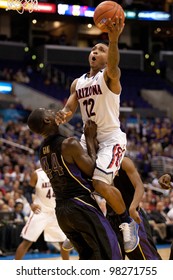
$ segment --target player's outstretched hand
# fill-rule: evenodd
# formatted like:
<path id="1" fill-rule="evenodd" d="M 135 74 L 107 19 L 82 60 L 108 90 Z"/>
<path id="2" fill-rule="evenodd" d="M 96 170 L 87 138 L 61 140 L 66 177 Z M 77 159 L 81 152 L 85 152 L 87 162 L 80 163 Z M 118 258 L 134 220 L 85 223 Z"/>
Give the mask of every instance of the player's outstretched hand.
<path id="1" fill-rule="evenodd" d="M 105 23 L 105 28 L 107 29 L 108 33 L 109 41 L 114 42 L 112 41 L 116 41 L 116 43 L 118 39 L 123 30 L 125 25 L 121 18 L 118 18 L 118 16 L 114 22 L 113 23 L 111 19 L 108 19 Z"/>
<path id="2" fill-rule="evenodd" d="M 67 112 L 65 112 L 61 110 L 60 110 L 57 112 L 56 113 L 55 121 L 58 126 L 61 124 L 63 124 L 67 122 L 68 120 L 66 119 L 72 115 L 72 112 L 71 111 Z"/>

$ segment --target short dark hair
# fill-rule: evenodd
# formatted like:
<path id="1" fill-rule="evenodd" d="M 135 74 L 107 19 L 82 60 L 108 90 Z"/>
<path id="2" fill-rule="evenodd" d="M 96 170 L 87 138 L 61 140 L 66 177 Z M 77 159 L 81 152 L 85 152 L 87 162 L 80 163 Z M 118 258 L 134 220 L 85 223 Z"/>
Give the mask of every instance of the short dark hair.
<path id="1" fill-rule="evenodd" d="M 32 111 L 28 118 L 27 122 L 28 126 L 30 129 L 32 131 L 38 134 L 42 134 L 42 133 L 44 129 L 44 115 L 43 111 L 39 110 L 40 109 L 36 109 Z"/>
<path id="2" fill-rule="evenodd" d="M 19 205 L 25 206 L 24 205 L 24 203 L 22 202 L 15 202 L 14 208 L 15 208 Z"/>
<path id="3" fill-rule="evenodd" d="M 101 44 L 102 44 L 106 46 L 107 48 L 109 46 L 108 42 L 107 42 L 104 40 L 97 40 L 97 43 L 94 45 Z"/>

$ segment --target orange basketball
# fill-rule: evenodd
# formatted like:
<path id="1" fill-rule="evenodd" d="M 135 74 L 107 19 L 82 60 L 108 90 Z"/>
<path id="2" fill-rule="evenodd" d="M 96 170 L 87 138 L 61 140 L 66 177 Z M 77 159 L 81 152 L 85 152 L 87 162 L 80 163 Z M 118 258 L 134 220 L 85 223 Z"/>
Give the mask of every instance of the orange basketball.
<path id="1" fill-rule="evenodd" d="M 125 19 L 125 16 L 123 8 L 117 3 L 113 1 L 103 1 L 97 6 L 94 12 L 94 14 L 93 19 L 96 26 L 103 32 L 107 32 L 107 31 L 103 26 L 107 19 L 111 18 L 113 22 L 115 20 L 117 16 L 122 18 L 123 23 Z"/>

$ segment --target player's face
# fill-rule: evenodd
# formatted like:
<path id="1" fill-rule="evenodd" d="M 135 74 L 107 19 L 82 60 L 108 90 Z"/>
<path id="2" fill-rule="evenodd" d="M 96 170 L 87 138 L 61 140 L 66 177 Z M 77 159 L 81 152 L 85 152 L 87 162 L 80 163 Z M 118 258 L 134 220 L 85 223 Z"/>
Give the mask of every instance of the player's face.
<path id="1" fill-rule="evenodd" d="M 46 110 L 45 113 L 45 115 L 51 119 L 55 119 L 55 111 L 48 109 L 50 110 Z"/>
<path id="2" fill-rule="evenodd" d="M 48 118 L 49 119 L 55 119 L 55 111 L 49 109 L 41 108 L 40 107 L 40 112 L 41 110 L 44 115 L 44 117 Z"/>
<path id="3" fill-rule="evenodd" d="M 106 66 L 107 60 L 108 47 L 105 45 L 101 43 L 97 44 L 92 48 L 92 49 L 89 56 L 89 63 L 91 67 L 96 67 L 96 66 L 100 69 L 104 68 Z"/>

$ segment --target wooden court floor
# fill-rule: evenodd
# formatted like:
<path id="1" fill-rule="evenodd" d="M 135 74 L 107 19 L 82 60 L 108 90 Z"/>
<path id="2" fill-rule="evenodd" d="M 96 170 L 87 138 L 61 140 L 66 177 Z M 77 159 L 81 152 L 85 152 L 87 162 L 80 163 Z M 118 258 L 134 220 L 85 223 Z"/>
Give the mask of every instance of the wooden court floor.
<path id="1" fill-rule="evenodd" d="M 27 253 L 24 258 L 24 260 L 37 260 L 35 259 L 44 260 L 61 260 L 61 257 L 59 253 L 58 254 L 50 253 Z M 161 256 L 163 260 L 169 260 L 170 248 L 171 245 L 166 245 L 166 244 L 157 247 L 158 251 Z M 14 255 L 8 255 L 6 256 L 0 256 L 0 260 L 14 260 Z M 78 255 L 76 251 L 73 251 L 70 255 L 70 259 L 73 260 L 78 260 Z"/>
<path id="2" fill-rule="evenodd" d="M 163 260 L 168 260 L 169 259 L 170 249 L 168 248 L 164 248 L 162 249 L 158 249 L 159 252 Z"/>
<path id="3" fill-rule="evenodd" d="M 162 248 L 158 249 L 158 251 L 163 260 L 168 260 L 169 259 L 170 249 L 171 248 Z M 78 256 L 76 255 L 74 256 L 70 256 L 70 259 L 77 260 L 78 260 Z M 54 259 L 61 259 L 61 257 L 57 257 L 55 258 L 51 258 Z"/>

